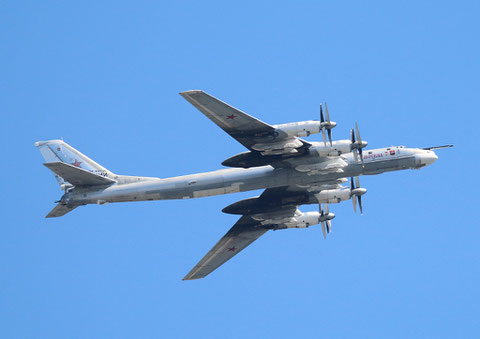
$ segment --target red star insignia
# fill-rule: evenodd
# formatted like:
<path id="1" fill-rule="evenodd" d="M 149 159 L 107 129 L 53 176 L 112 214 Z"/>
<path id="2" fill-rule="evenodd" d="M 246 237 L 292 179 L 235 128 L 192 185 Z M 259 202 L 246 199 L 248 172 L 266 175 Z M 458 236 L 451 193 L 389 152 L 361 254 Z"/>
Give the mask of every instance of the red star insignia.
<path id="1" fill-rule="evenodd" d="M 230 119 L 232 120 L 237 117 L 238 116 L 236 116 L 233 114 L 229 116 L 227 116 L 227 120 Z"/>
<path id="2" fill-rule="evenodd" d="M 228 249 L 229 253 L 231 250 L 231 252 L 235 252 L 237 248 L 233 247 L 229 248 Z"/>
<path id="3" fill-rule="evenodd" d="M 76 162 L 72 163 L 72 165 L 80 168 L 82 166 L 80 166 L 82 162 L 79 162 L 79 161 L 75 159 L 75 161 Z"/>

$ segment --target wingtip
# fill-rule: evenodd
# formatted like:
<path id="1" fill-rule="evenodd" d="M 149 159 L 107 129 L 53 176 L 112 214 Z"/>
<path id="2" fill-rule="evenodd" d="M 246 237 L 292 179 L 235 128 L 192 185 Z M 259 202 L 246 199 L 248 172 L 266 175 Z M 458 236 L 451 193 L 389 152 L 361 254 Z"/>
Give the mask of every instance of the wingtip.
<path id="1" fill-rule="evenodd" d="M 198 280 L 199 279 L 204 278 L 202 277 L 189 277 L 187 276 L 183 278 L 182 281 Z"/>
<path id="2" fill-rule="evenodd" d="M 184 96 L 182 97 L 188 96 L 194 94 L 205 93 L 201 90 L 189 90 L 187 91 L 179 92 L 179 95 Z"/>

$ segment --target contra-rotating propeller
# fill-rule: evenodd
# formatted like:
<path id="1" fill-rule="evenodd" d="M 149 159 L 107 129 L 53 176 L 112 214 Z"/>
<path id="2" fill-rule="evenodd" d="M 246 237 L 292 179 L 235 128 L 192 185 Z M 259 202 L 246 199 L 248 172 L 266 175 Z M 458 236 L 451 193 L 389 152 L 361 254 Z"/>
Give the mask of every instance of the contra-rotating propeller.
<path id="1" fill-rule="evenodd" d="M 354 156 L 355 161 L 358 162 L 358 154 L 360 157 L 360 161 L 361 159 L 362 166 L 364 166 L 364 162 L 362 149 L 367 146 L 368 143 L 366 141 L 362 141 L 360 135 L 359 129 L 357 123 L 355 123 L 355 130 L 351 129 L 350 133 L 351 137 L 351 146 L 350 146 Z M 356 133 L 356 138 L 355 135 L 355 131 Z"/>
<path id="2" fill-rule="evenodd" d="M 336 122 L 330 121 L 329 113 L 327 104 L 325 102 L 325 111 L 326 121 L 324 118 L 323 111 L 323 107 L 321 103 L 320 106 L 320 128 L 322 132 L 323 142 L 324 140 L 324 144 L 326 147 L 326 138 L 325 131 L 327 131 L 328 136 L 330 144 L 331 147 L 332 145 L 332 134 L 331 129 L 335 127 L 336 126 Z"/>
<path id="3" fill-rule="evenodd" d="M 355 178 L 355 185 L 354 182 L 353 177 L 351 177 L 350 185 L 351 197 L 353 205 L 354 211 L 355 213 L 356 211 L 356 205 L 358 199 L 358 203 L 360 210 L 360 212 L 363 216 L 362 202 L 362 198 L 360 197 L 368 191 L 364 188 L 360 187 L 359 178 L 357 175 Z"/>
<path id="4" fill-rule="evenodd" d="M 325 239 L 326 237 L 326 233 L 330 233 L 331 231 L 331 221 L 335 216 L 335 214 L 329 212 L 329 208 L 327 203 L 325 203 L 325 211 L 322 207 L 320 203 L 319 205 L 320 213 L 319 220 L 321 224 L 322 228 L 322 232 Z"/>

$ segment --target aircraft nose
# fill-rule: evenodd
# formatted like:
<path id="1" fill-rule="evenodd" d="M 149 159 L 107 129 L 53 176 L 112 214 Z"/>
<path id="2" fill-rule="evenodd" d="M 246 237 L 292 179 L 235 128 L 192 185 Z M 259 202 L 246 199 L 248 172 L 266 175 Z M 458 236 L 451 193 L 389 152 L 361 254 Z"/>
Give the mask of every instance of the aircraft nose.
<path id="1" fill-rule="evenodd" d="M 438 157 L 434 152 L 430 151 L 425 151 L 427 152 L 422 152 L 421 154 L 417 154 L 417 158 L 419 162 L 420 165 L 425 166 L 429 165 L 435 162 L 438 158 Z"/>

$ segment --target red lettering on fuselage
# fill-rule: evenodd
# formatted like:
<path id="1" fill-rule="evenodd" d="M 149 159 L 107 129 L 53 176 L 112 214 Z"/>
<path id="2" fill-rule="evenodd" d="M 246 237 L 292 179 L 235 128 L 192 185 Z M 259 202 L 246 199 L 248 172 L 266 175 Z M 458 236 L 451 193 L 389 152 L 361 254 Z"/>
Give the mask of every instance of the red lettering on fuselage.
<path id="1" fill-rule="evenodd" d="M 397 155 L 395 150 L 390 150 L 388 151 L 383 151 L 379 153 L 371 154 L 364 155 L 364 159 L 374 159 L 386 157 L 390 155 L 391 156 Z"/>

